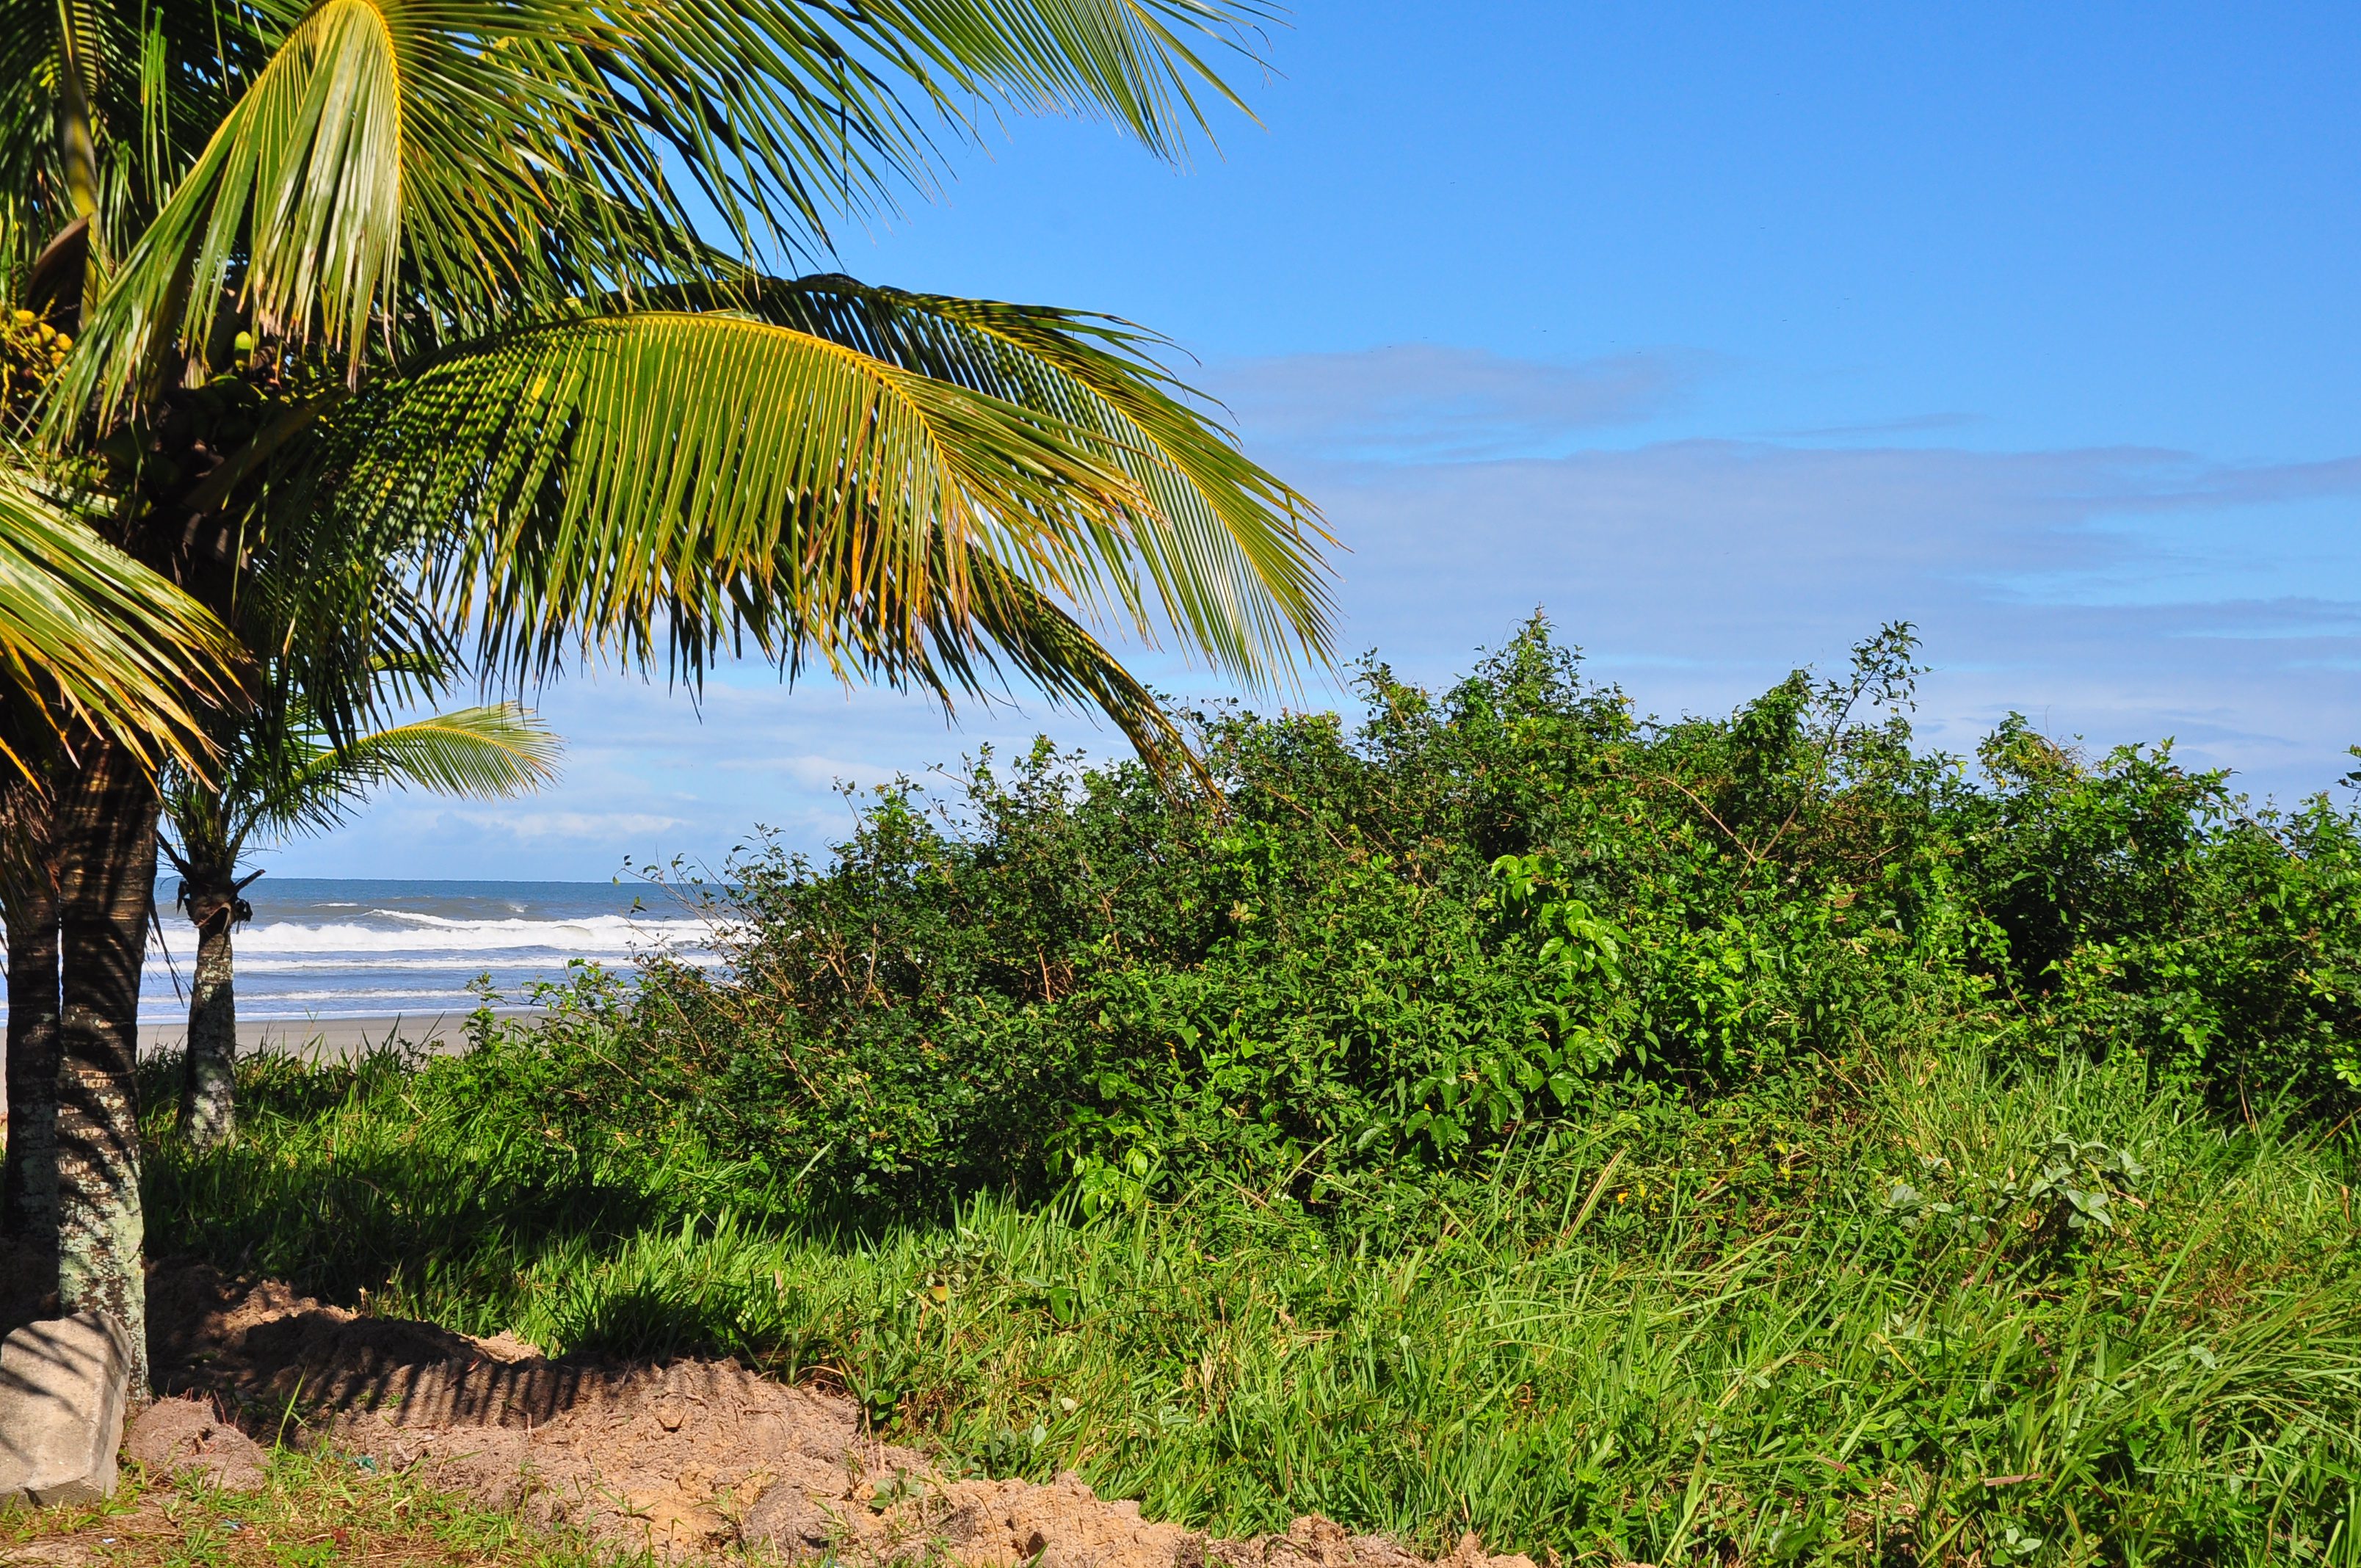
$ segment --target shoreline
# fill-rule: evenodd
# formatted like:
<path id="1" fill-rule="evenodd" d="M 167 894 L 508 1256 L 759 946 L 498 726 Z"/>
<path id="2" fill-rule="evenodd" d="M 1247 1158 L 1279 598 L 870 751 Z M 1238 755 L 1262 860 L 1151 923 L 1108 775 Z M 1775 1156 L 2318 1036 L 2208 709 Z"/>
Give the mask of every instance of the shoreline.
<path id="1" fill-rule="evenodd" d="M 312 1058 L 350 1061 L 396 1037 L 433 1055 L 457 1055 L 467 1047 L 466 1025 L 472 1012 L 454 1012 L 431 1014 L 388 1014 L 338 1018 L 242 1020 L 238 1026 L 238 1053 L 242 1058 L 265 1050 Z M 186 1031 L 185 1020 L 166 1023 L 143 1022 L 139 1026 L 138 1054 L 144 1059 L 182 1047 Z M 505 1019 L 533 1016 L 534 1009 L 499 1009 L 496 1015 Z M 5 1088 L 0 1088 L 0 1135 L 5 1135 L 7 1120 Z"/>
<path id="2" fill-rule="evenodd" d="M 439 1054 L 456 1054 L 467 1047 L 466 1026 L 472 1012 L 455 1011 L 433 1014 L 385 1014 L 350 1017 L 240 1020 L 237 1029 L 239 1054 L 268 1050 L 300 1056 L 317 1055 L 349 1059 L 395 1038 Z M 182 1047 L 186 1034 L 186 1021 L 141 1022 L 137 1049 L 143 1058 Z M 500 1009 L 502 1019 L 533 1016 L 533 1009 Z"/>

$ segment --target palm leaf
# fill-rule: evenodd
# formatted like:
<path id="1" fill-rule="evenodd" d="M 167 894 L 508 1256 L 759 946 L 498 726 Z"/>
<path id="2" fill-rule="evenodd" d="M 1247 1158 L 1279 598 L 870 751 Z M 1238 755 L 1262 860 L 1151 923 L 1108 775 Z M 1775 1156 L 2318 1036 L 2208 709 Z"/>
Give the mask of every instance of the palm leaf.
<path id="1" fill-rule="evenodd" d="M 239 505 L 241 578 L 229 619 L 236 632 L 262 661 L 269 675 L 264 706 L 301 697 L 307 725 L 333 741 L 363 732 L 384 706 L 424 702 L 442 690 L 458 654 L 456 628 L 423 593 L 417 562 L 401 549 L 381 549 L 382 541 L 344 526 L 341 517 L 312 508 Z M 274 428 L 268 426 L 211 477 L 225 498 L 241 490 L 240 461 L 269 444 Z M 288 410 L 280 418 L 309 434 L 343 399 L 331 395 Z M 271 494 L 267 486 L 247 493 L 258 504 Z M 254 466 L 269 476 L 268 455 Z"/>
<path id="2" fill-rule="evenodd" d="M 486 332 L 505 312 L 707 272 L 696 212 L 674 186 L 684 178 L 746 255 L 766 243 L 806 253 L 827 243 L 827 212 L 890 207 L 898 182 L 928 181 L 933 153 L 897 82 L 961 124 L 964 97 L 988 89 L 1024 107 L 1104 111 L 1170 156 L 1202 114 L 1190 83 L 1202 81 L 1229 95 L 1181 33 L 1218 34 L 1258 11 L 1191 0 L 920 0 L 840 10 L 723 0 L 612 5 L 569 0 L 314 0 L 253 77 L 112 283 L 57 400 L 68 421 L 97 400 L 103 415 L 174 348 L 203 367 L 219 356 L 214 324 L 228 299 L 264 334 L 335 345 L 357 367 L 372 326 L 441 338 Z"/>
<path id="3" fill-rule="evenodd" d="M 257 832 L 269 838 L 328 830 L 343 823 L 373 792 L 390 785 L 475 798 L 505 798 L 553 781 L 562 743 L 537 718 L 512 703 L 471 707 L 359 734 L 339 742 L 316 723 L 308 694 L 290 689 L 281 671 L 264 699 L 224 727 L 216 738 L 223 763 L 209 778 L 174 768 L 163 787 L 164 820 L 175 841 L 166 847 L 181 862 L 226 876 Z M 407 673 L 431 688 L 450 673 L 439 659 L 428 658 Z M 382 693 L 382 684 L 365 675 L 364 683 Z"/>
<path id="4" fill-rule="evenodd" d="M 0 678 L 56 740 L 67 741 L 75 720 L 111 736 L 151 764 L 166 757 L 201 766 L 206 751 L 199 735 L 200 707 L 234 700 L 240 652 L 219 622 L 171 583 L 105 543 L 23 466 L 0 459 Z M 23 771 L 30 762 L 16 746 L 0 745 L 11 763 Z"/>
<path id="5" fill-rule="evenodd" d="M 561 72 L 549 70 L 543 40 L 582 31 L 592 18 L 567 0 L 529 0 L 495 6 L 415 0 L 321 0 L 302 17 L 232 108 L 110 286 L 59 389 L 67 416 L 95 397 L 103 414 L 173 348 L 204 365 L 224 300 L 233 298 L 260 330 L 299 344 L 314 337 L 357 360 L 404 269 L 441 319 L 478 319 L 522 285 L 559 288 L 608 279 L 594 256 L 586 269 L 566 242 L 616 240 L 614 212 L 581 201 L 572 165 L 588 158 L 633 198 L 657 195 L 617 125 L 580 112 Z M 553 214 L 595 215 L 574 232 L 552 232 Z"/>
<path id="6" fill-rule="evenodd" d="M 335 746 L 318 737 L 304 742 L 294 765 L 268 790 L 258 793 L 246 817 L 252 825 L 272 832 L 324 829 L 339 824 L 374 789 L 389 785 L 474 798 L 498 798 L 524 793 L 554 780 L 562 742 L 536 718 L 514 703 L 499 703 L 455 710 L 368 733 Z"/>
<path id="7" fill-rule="evenodd" d="M 1276 10 L 1257 5 L 1207 4 L 1204 0 L 872 0 L 854 13 L 853 21 L 879 49 L 893 49 L 945 100 L 944 84 L 963 95 L 990 91 L 1023 112 L 1105 115 L 1163 158 L 1178 158 L 1191 133 L 1207 128 L 1199 86 L 1244 113 L 1246 105 L 1191 45 L 1191 36 L 1245 53 L 1245 28 L 1273 19 Z"/>
<path id="8" fill-rule="evenodd" d="M 1309 502 L 1251 461 L 1193 406 L 1202 400 L 1167 374 L 1152 356 L 1168 344 L 1114 319 L 1073 311 L 907 293 L 832 274 L 750 289 L 752 310 L 887 362 L 1049 415 L 1119 468 L 1138 487 L 1159 525 L 1122 532 L 1093 527 L 1079 541 L 1144 634 L 1153 634 L 1136 562 L 1172 631 L 1221 664 L 1253 680 L 1293 675 L 1292 651 L 1326 645 L 1332 606 L 1313 541 L 1333 543 Z"/>
<path id="9" fill-rule="evenodd" d="M 1145 762 L 1161 774 L 1182 769 L 1204 787 L 1212 784 L 1199 758 L 1161 703 L 1073 618 L 1027 582 L 982 554 L 970 555 L 972 621 L 966 626 L 939 625 L 916 657 L 903 663 L 873 666 L 861 673 L 900 687 L 922 686 L 950 709 L 961 696 L 985 691 L 989 676 L 1016 675 L 1054 701 L 1093 707 L 1112 720 Z"/>
<path id="10" fill-rule="evenodd" d="M 809 627 L 818 655 L 840 663 L 821 603 L 854 606 L 855 640 L 893 645 L 917 640 L 937 593 L 958 595 L 963 576 L 935 577 L 929 565 L 992 540 L 1011 550 L 1056 543 L 1037 523 L 1066 508 L 1115 512 L 1140 499 L 1124 475 L 1025 410 L 898 368 L 818 337 L 736 314 L 654 312 L 557 323 L 508 335 L 446 358 L 356 403 L 346 422 L 365 441 L 328 504 L 384 509 L 397 518 L 470 520 L 467 547 L 446 557 L 456 620 L 481 614 L 489 661 L 511 669 L 544 671 L 580 642 L 609 642 L 644 661 L 668 629 L 675 667 L 694 673 L 730 630 L 743 628 L 778 657 L 793 656 L 770 635 L 782 623 Z M 355 532 L 383 533 L 379 516 Z"/>
<path id="11" fill-rule="evenodd" d="M 1326 601 L 1308 532 L 1311 508 L 1206 429 L 1113 334 L 1093 342 L 1053 313 L 1012 312 L 1010 326 L 936 352 L 860 334 L 785 292 L 756 302 L 829 334 L 741 312 L 652 311 L 553 323 L 467 347 L 355 400 L 339 417 L 347 447 L 300 498 L 357 537 L 417 540 L 456 524 L 465 546 L 437 554 L 447 613 L 480 625 L 488 668 L 538 674 L 580 644 L 604 643 L 695 677 L 715 652 L 743 636 L 793 669 L 815 658 L 840 673 L 907 663 L 942 636 L 972 636 L 973 554 L 1049 598 L 1078 605 L 1157 598 L 1196 650 L 1250 680 L 1271 673 L 1257 650 L 1324 648 Z M 963 379 L 928 372 L 962 349 L 973 362 Z M 950 319 L 953 302 L 936 302 L 912 331 Z"/>
<path id="12" fill-rule="evenodd" d="M 21 277 L 37 252 L 81 214 L 69 192 L 60 111 L 69 81 L 80 92 L 80 115 L 95 164 L 96 248 L 101 257 L 120 257 L 191 162 L 227 107 L 233 87 L 261 62 L 285 29 L 271 3 L 217 7 L 181 0 L 0 0 L 0 273 Z"/>

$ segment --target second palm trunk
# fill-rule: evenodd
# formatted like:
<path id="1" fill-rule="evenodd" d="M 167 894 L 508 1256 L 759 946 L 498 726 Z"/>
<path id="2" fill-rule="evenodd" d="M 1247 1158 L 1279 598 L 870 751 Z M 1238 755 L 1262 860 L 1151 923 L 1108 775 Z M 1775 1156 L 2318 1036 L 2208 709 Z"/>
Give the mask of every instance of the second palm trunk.
<path id="1" fill-rule="evenodd" d="M 186 1043 L 186 1058 L 180 1121 L 182 1136 L 196 1149 L 213 1148 L 229 1140 L 235 1129 L 234 1074 L 236 1040 L 232 938 L 233 906 L 226 904 L 201 923 Z"/>

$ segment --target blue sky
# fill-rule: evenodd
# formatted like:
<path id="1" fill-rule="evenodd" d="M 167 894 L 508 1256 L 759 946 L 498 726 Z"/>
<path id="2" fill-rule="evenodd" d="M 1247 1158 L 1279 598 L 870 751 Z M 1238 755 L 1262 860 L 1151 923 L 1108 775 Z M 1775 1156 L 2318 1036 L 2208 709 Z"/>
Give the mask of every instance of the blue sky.
<path id="1" fill-rule="evenodd" d="M 1104 309 L 1170 333 L 1234 412 L 1251 450 L 1321 502 L 1340 537 L 1341 652 L 1377 648 L 1409 674 L 1442 681 L 1537 606 L 1647 710 L 1726 709 L 1797 664 L 1828 663 L 1884 620 L 1916 620 L 1932 665 L 1920 718 L 1929 741 L 1961 750 L 2009 708 L 2092 744 L 2162 737 L 2285 799 L 2331 784 L 2361 723 L 2361 9 L 2349 5 L 1404 5 L 1310 0 L 1267 37 L 1270 75 L 1237 74 L 1261 125 L 1229 115 L 1184 171 L 1167 170 L 1102 126 L 1020 119 L 954 156 L 958 181 L 880 231 L 841 236 L 843 269 L 881 283 Z M 816 849 L 847 820 L 830 784 L 922 770 L 1039 730 L 1111 751 L 1107 732 L 1035 703 L 946 725 L 919 701 L 730 670 L 697 704 L 615 674 L 562 682 L 541 700 L 571 745 L 565 783 L 533 800 L 487 806 L 391 796 L 346 832 L 272 857 L 282 874 L 606 877 L 628 856 L 718 858 L 760 822 Z M 1139 663 L 1170 690 L 1217 692 L 1202 673 L 1148 653 Z"/>

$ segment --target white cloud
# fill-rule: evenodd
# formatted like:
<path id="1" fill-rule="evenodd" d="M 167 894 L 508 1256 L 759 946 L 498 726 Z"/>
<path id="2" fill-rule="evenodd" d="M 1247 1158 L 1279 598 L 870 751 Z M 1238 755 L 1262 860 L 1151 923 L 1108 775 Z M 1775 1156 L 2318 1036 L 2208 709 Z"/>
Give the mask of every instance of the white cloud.
<path id="1" fill-rule="evenodd" d="M 545 840 L 567 840 L 604 846 L 664 833 L 688 825 L 686 818 L 630 812 L 593 812 L 542 809 L 522 805 L 506 808 L 453 809 L 445 814 L 462 823 L 496 834 L 506 835 L 529 844 Z"/>
<path id="2" fill-rule="evenodd" d="M 784 777 L 808 788 L 831 789 L 843 785 L 862 788 L 893 784 L 902 770 L 869 762 L 820 755 L 763 755 L 719 759 L 710 764 L 719 771 Z"/>
<path id="3" fill-rule="evenodd" d="M 1693 383 L 1706 360 L 1703 355 L 1662 351 L 1626 354 L 1566 364 L 1542 363 L 1433 344 L 1410 344 L 1367 351 L 1235 361 L 1213 367 L 1209 386 L 1260 444 L 1294 453 L 1358 460 L 1422 461 L 1496 455 L 1553 445 L 1572 431 L 1628 422 L 1660 413 Z"/>

